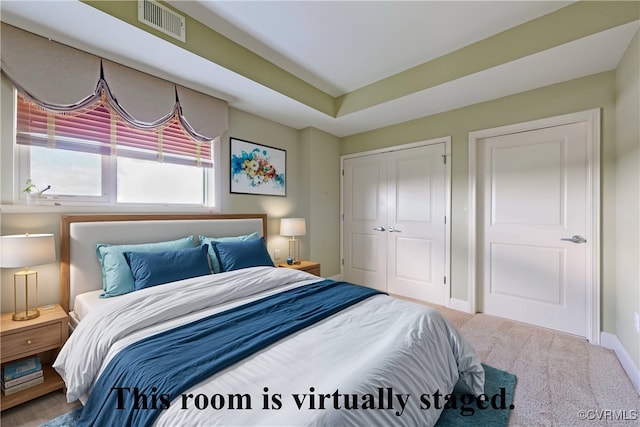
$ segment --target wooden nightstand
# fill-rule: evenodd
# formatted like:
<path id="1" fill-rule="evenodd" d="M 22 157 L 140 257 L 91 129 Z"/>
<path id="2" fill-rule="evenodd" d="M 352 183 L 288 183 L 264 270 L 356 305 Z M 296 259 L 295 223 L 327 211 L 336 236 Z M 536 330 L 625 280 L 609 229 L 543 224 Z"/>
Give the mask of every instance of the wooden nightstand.
<path id="1" fill-rule="evenodd" d="M 299 264 L 294 264 L 290 265 L 285 263 L 279 263 L 277 267 L 292 268 L 304 271 L 317 276 L 321 276 L 320 269 L 320 263 L 309 261 L 301 260 Z"/>
<path id="2" fill-rule="evenodd" d="M 52 309 L 40 309 L 40 316 L 34 319 L 23 321 L 12 321 L 12 313 L 1 314 L 0 341 L 2 350 L 0 363 L 4 363 L 44 353 L 41 357 L 43 364 L 44 383 L 40 384 L 7 396 L 0 392 L 0 410 L 4 410 L 56 390 L 64 389 L 65 385 L 62 379 L 50 365 L 68 337 L 68 318 L 67 314 L 60 305 L 56 304 Z M 50 357 L 45 353 L 51 351 Z"/>

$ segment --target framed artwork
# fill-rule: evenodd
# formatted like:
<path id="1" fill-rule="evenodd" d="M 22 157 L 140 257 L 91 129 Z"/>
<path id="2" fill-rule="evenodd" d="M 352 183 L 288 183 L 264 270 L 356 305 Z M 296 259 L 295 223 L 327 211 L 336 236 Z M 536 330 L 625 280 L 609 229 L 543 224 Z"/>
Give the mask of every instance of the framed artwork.
<path id="1" fill-rule="evenodd" d="M 286 151 L 272 147 L 261 145 L 251 142 L 230 137 L 230 193 L 278 196 L 286 196 Z"/>

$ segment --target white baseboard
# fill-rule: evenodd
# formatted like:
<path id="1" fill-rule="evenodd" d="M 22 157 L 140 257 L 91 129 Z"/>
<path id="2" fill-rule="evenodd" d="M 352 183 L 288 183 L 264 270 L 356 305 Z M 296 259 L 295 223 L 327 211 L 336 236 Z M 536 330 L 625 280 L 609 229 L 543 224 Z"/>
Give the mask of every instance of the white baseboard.
<path id="1" fill-rule="evenodd" d="M 614 351 L 621 364 L 637 391 L 640 393 L 640 369 L 635 364 L 615 334 L 605 332 L 601 332 L 601 339 L 600 343 L 602 347 L 608 348 Z"/>
<path id="2" fill-rule="evenodd" d="M 342 275 L 340 274 L 336 275 L 329 277 L 325 278 L 328 279 L 336 281 L 341 281 L 342 279 Z"/>
<path id="3" fill-rule="evenodd" d="M 454 298 L 450 298 L 449 303 L 449 308 L 467 313 L 471 313 L 471 307 L 469 302 L 467 301 Z"/>

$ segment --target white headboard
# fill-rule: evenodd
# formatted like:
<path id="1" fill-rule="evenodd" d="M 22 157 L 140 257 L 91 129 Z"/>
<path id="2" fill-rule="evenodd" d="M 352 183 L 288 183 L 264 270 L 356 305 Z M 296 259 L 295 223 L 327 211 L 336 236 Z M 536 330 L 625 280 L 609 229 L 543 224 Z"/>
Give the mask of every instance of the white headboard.
<path id="1" fill-rule="evenodd" d="M 66 215 L 61 217 L 61 305 L 68 311 L 72 311 L 76 294 L 102 289 L 102 273 L 96 253 L 96 244 L 101 243 L 112 244 L 145 243 L 172 240 L 192 235 L 197 238 L 199 234 L 211 237 L 227 237 L 257 232 L 266 238 L 266 214 L 210 215 L 177 215 Z"/>

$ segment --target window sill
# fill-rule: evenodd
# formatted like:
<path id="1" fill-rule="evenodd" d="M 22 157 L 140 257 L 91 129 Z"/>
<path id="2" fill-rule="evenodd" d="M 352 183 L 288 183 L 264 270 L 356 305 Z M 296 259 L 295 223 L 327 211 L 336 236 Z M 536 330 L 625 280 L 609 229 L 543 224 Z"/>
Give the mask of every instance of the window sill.
<path id="1" fill-rule="evenodd" d="M 6 214 L 35 213 L 57 213 L 61 214 L 82 213 L 156 213 L 160 212 L 165 213 L 219 213 L 220 209 L 213 207 L 198 206 L 153 204 L 135 205 L 111 205 L 107 204 L 95 205 L 82 205 L 66 204 L 52 205 L 54 204 L 44 205 L 10 204 L 2 204 L 0 207 L 0 213 Z"/>

